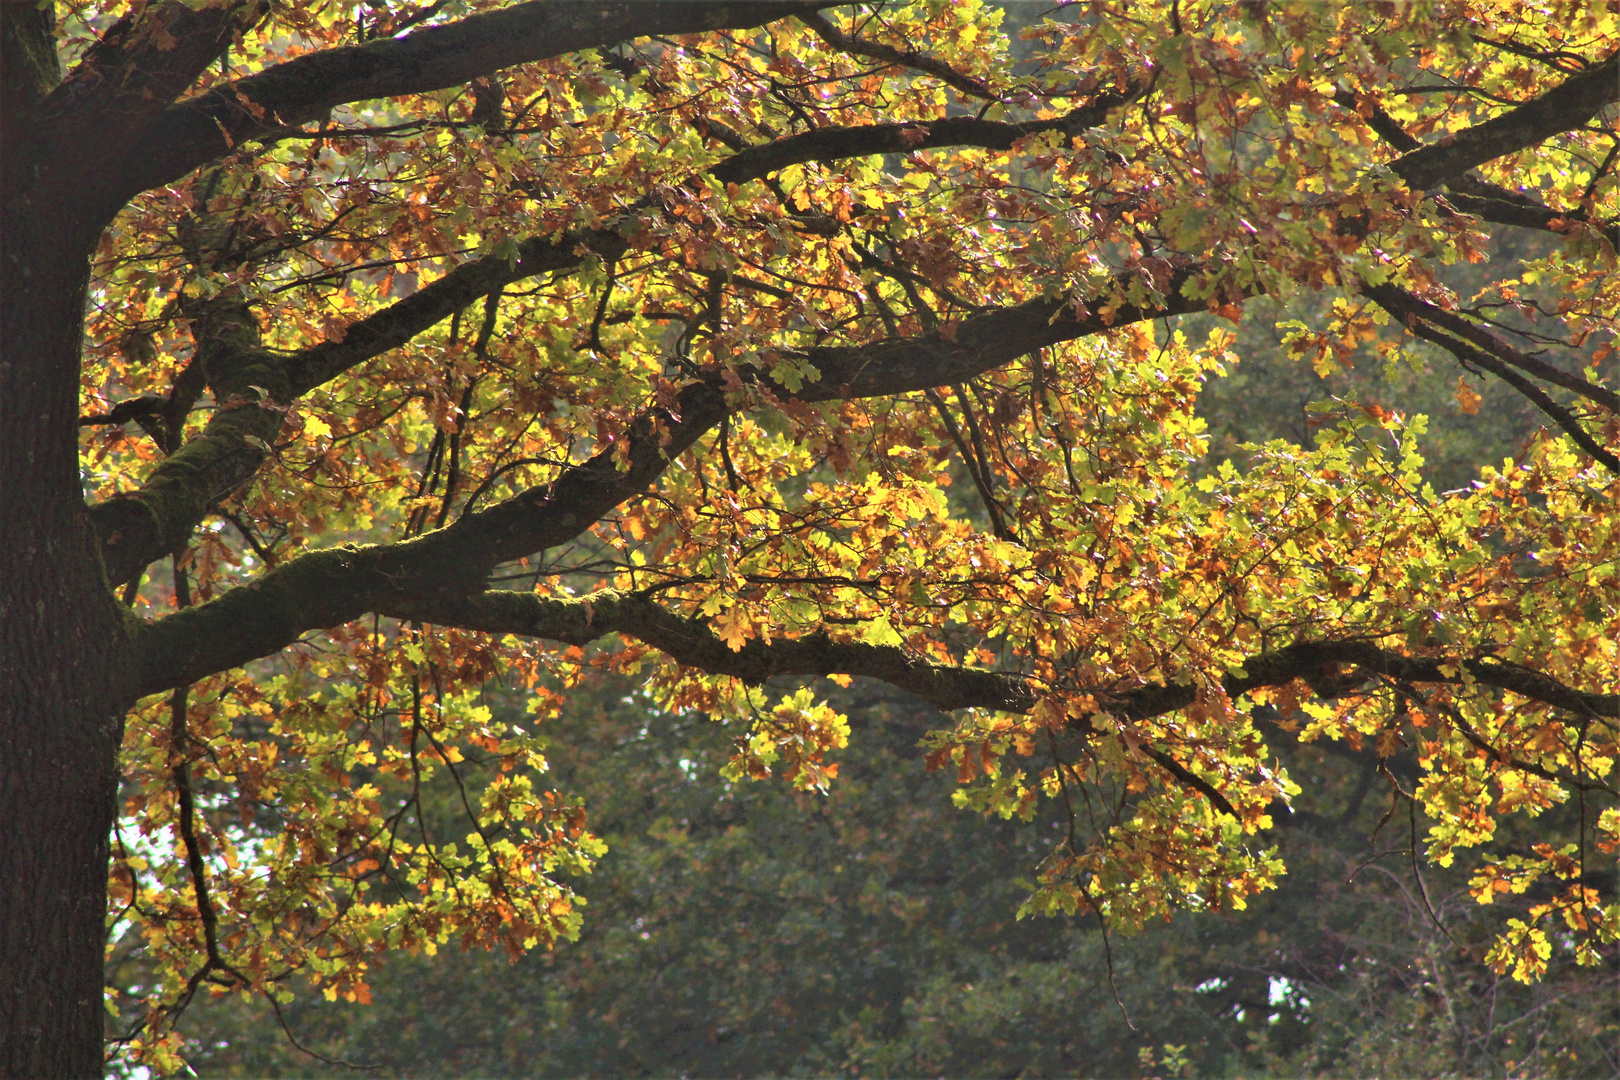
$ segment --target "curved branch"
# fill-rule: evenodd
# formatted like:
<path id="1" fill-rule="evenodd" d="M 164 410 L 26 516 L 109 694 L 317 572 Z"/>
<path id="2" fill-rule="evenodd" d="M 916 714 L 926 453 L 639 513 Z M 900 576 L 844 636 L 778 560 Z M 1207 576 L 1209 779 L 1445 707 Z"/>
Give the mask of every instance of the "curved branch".
<path id="1" fill-rule="evenodd" d="M 1402 320 L 1408 332 L 1450 351 L 1463 365 L 1486 369 L 1512 386 L 1569 435 L 1574 442 L 1611 472 L 1620 474 L 1620 457 L 1605 449 L 1568 410 L 1559 405 L 1543 390 L 1498 357 L 1430 325 L 1403 299 L 1404 291 L 1386 285 L 1366 291 L 1384 309 Z M 1376 294 L 1385 289 L 1384 298 Z"/>
<path id="2" fill-rule="evenodd" d="M 867 57 L 932 75 L 966 95 L 983 99 L 997 100 L 996 95 L 981 81 L 957 71 L 944 62 L 913 50 L 902 51 L 891 46 L 865 40 L 844 32 L 817 12 L 798 16 L 799 20 L 809 28 L 824 42 L 832 48 L 850 55 Z"/>
<path id="3" fill-rule="evenodd" d="M 42 98 L 29 94 L 6 103 L 0 170 L 9 210 L 16 206 L 52 207 L 57 222 L 73 222 L 72 229 L 59 229 L 55 239 L 89 255 L 103 229 L 129 197 L 117 181 L 124 160 L 144 146 L 144 136 L 167 105 L 185 92 L 228 45 L 234 32 L 257 20 L 263 8 L 256 1 L 228 0 L 217 4 L 191 5 L 175 0 L 139 5 L 107 28 L 74 68 Z M 36 93 L 55 70 L 55 40 L 47 33 L 36 45 L 52 53 L 36 71 Z M 25 66 L 7 41 L 5 83 L 12 84 Z M 10 38 L 25 5 L 7 4 L 5 27 Z M 53 20 L 48 10 L 38 13 L 49 23 Z"/>
<path id="4" fill-rule="evenodd" d="M 1374 287 L 1367 287 L 1362 290 L 1387 311 L 1405 323 L 1417 318 L 1432 323 L 1491 353 L 1501 361 L 1538 378 L 1568 390 L 1615 413 L 1620 415 L 1620 394 L 1522 352 L 1491 331 L 1454 313 L 1427 302 L 1409 291 L 1392 284 L 1387 283 Z"/>
<path id="5" fill-rule="evenodd" d="M 1421 323 L 1408 327 L 1413 334 L 1447 349 L 1461 362 L 1489 370 L 1513 387 L 1570 436 L 1573 441 L 1611 472 L 1620 474 L 1620 458 L 1602 447 L 1574 416 L 1533 383 L 1494 357 L 1456 338 Z"/>
<path id="6" fill-rule="evenodd" d="M 557 240 L 531 239 L 520 246 L 517 260 L 488 257 L 461 265 L 417 292 L 349 326 L 342 341 L 328 341 L 282 357 L 252 345 L 238 349 L 230 383 L 220 384 L 217 361 L 209 365 L 216 398 L 235 401 L 233 406 L 216 411 L 200 435 L 158 464 L 139 490 L 109 499 L 88 508 L 99 540 L 111 585 L 127 583 L 189 535 L 219 500 L 249 480 L 268 458 L 268 445 L 279 432 L 285 407 L 335 376 L 406 342 L 477 299 L 523 278 L 577 265 L 592 252 L 609 258 L 625 250 L 624 240 L 608 230 L 570 232 Z M 250 324 L 254 316 L 244 306 L 238 320 Z"/>
<path id="7" fill-rule="evenodd" d="M 944 710 L 981 706 L 1022 713 L 1034 705 L 1035 695 L 1023 677 L 984 670 L 930 663 L 899 647 L 833 640 L 823 632 L 765 642 L 755 638 L 734 650 L 711 629 L 708 620 L 677 615 L 644 595 L 607 590 L 576 600 L 552 600 L 528 593 L 501 591 L 421 602 L 406 599 L 379 613 L 466 629 L 543 638 L 582 646 L 614 633 L 649 644 L 687 666 L 757 684 L 778 676 L 812 676 L 847 673 L 877 678 L 912 693 Z"/>
<path id="8" fill-rule="evenodd" d="M 296 58 L 167 108 L 126 160 L 120 180 L 120 202 L 136 194 L 167 183 L 228 152 L 233 146 L 321 116 L 334 107 L 352 102 L 446 89 L 501 69 L 590 48 L 602 48 L 637 37 L 749 28 L 825 6 L 823 0 L 661 0 L 657 2 L 569 3 L 533 0 L 504 9 L 476 14 L 447 25 L 418 30 L 404 37 L 374 40 L 363 45 L 328 49 Z"/>
<path id="9" fill-rule="evenodd" d="M 1541 142 L 1550 137 L 1586 124 L 1608 105 L 1620 100 L 1620 51 L 1534 99 L 1483 122 L 1448 136 L 1439 142 L 1408 152 L 1389 166 L 1411 188 L 1425 191 L 1490 161 Z"/>

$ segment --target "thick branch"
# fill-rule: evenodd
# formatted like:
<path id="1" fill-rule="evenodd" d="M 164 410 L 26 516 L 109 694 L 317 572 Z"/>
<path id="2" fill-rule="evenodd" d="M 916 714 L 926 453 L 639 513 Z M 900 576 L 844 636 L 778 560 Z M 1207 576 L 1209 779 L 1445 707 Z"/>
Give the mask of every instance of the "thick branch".
<path id="1" fill-rule="evenodd" d="M 1412 189 L 1428 190 L 1489 161 L 1526 148 L 1590 122 L 1606 106 L 1620 100 L 1620 52 L 1576 75 L 1535 99 L 1435 143 L 1410 152 L 1390 164 L 1391 169 Z"/>
<path id="2" fill-rule="evenodd" d="M 733 651 L 703 618 L 677 615 L 645 595 L 604 590 L 574 601 L 509 591 L 455 592 L 424 578 L 406 578 L 376 589 L 371 610 L 381 614 L 483 632 L 536 637 L 581 646 L 617 633 L 658 648 L 681 664 L 757 684 L 775 676 L 861 675 L 888 682 L 947 710 L 977 706 L 1021 713 L 1032 707 L 1041 691 L 1021 675 L 930 663 L 898 647 L 834 641 L 823 632 L 765 642 L 756 638 Z M 1255 656 L 1220 680 L 1232 699 L 1255 689 L 1284 685 L 1297 679 L 1322 687 L 1325 673 L 1347 665 L 1359 670 L 1336 680 L 1340 691 L 1376 675 L 1409 684 L 1481 684 L 1588 717 L 1620 718 L 1620 695 L 1583 692 L 1535 671 L 1488 658 L 1411 657 L 1362 641 L 1299 643 Z M 423 552 L 452 529 L 403 544 L 322 552 L 296 560 L 307 569 L 268 575 L 262 584 L 242 592 L 272 592 L 290 615 L 321 604 L 328 591 L 364 574 L 412 574 L 410 563 L 430 564 Z M 226 597 L 148 625 L 139 638 L 143 667 L 143 693 L 158 693 L 212 670 L 199 667 L 201 645 L 233 624 Z M 1148 685 L 1126 689 L 1093 688 L 1087 691 L 1110 711 L 1132 720 L 1150 719 L 1194 704 L 1198 691 L 1191 685 Z M 187 638 L 197 641 L 187 660 L 176 662 L 174 645 Z M 299 618 L 305 630 L 322 625 L 318 615 Z"/>
<path id="3" fill-rule="evenodd" d="M 657 2 L 574 3 L 534 0 L 508 8 L 477 14 L 448 25 L 419 30 L 404 37 L 375 40 L 364 45 L 323 50 L 291 60 L 168 108 L 127 159 L 122 178 L 122 198 L 168 183 L 240 144 L 322 116 L 334 107 L 353 102 L 438 90 L 461 85 L 500 69 L 640 37 L 754 27 L 826 5 L 820 2 L 665 0 Z"/>
<path id="4" fill-rule="evenodd" d="M 1561 222 L 1591 223 L 1588 215 L 1578 210 L 1559 212 L 1522 193 L 1505 188 L 1467 173 L 1448 177 L 1445 181 L 1451 204 L 1461 211 L 1494 223 L 1551 232 L 1562 232 Z M 1404 155 L 1421 149 L 1423 145 L 1377 104 L 1348 90 L 1340 89 L 1333 96 L 1339 105 L 1356 111 L 1377 135 Z M 1616 249 L 1620 251 L 1620 223 L 1599 227 L 1599 231 Z"/>
<path id="5" fill-rule="evenodd" d="M 326 629 L 407 601 L 420 602 L 479 593 L 494 566 L 566 542 L 582 533 L 616 505 L 646 490 L 670 462 L 726 414 L 725 397 L 712 386 L 697 382 L 684 388 L 670 410 L 649 410 L 619 438 L 628 448 L 622 455 L 611 448 L 562 473 L 553 483 L 527 491 L 483 511 L 466 515 L 448 527 L 402 543 L 342 547 L 308 553 L 268 571 L 251 584 L 235 588 L 216 599 L 148 625 L 140 634 L 144 686 L 174 686 L 275 653 L 298 641 L 308 631 Z"/>
<path id="6" fill-rule="evenodd" d="M 353 367 L 405 343 L 479 297 L 534 275 L 571 269 L 593 256 L 609 261 L 622 257 L 629 245 L 613 228 L 572 231 L 554 239 L 535 237 L 521 243 L 515 260 L 490 255 L 461 265 L 415 293 L 349 326 L 341 341 L 327 341 L 280 359 L 259 352 L 252 379 L 239 380 L 243 400 L 257 400 L 260 388 L 268 388 L 270 400 L 285 405 Z M 279 424 L 243 425 L 250 416 L 218 415 L 201 436 L 154 470 L 141 491 L 91 507 L 91 517 L 105 550 L 109 579 L 117 587 L 185 540 L 219 498 L 240 486 L 265 460 L 263 445 L 275 437 Z M 761 178 L 790 164 L 905 149 L 905 124 L 820 130 L 743 151 L 710 168 L 711 175 L 735 184 Z M 921 146 L 967 145 L 1006 149 L 1018 138 L 1041 131 L 1076 132 L 1103 122 L 1114 98 L 1107 98 L 1057 119 L 1025 126 L 964 119 L 941 120 Z M 848 366 L 848 357 L 821 349 L 812 358 L 835 372 Z M 1060 304 L 1038 304 L 1033 317 L 1048 320 Z M 996 366 L 1020 354 L 999 351 L 989 366 Z M 1077 329 L 1086 334 L 1105 325 L 1096 320 L 1094 326 Z M 1117 321 L 1134 321 L 1127 311 Z"/>
<path id="7" fill-rule="evenodd" d="M 450 527 L 406 543 L 312 552 L 266 573 L 259 581 L 153 625 L 144 635 L 146 656 L 171 658 L 155 664 L 191 680 L 268 655 L 296 642 L 305 632 L 338 625 L 407 598 L 461 596 L 477 593 L 493 566 L 562 544 L 587 530 L 614 506 L 646 490 L 672 459 L 728 414 L 724 394 L 707 382 L 685 386 L 671 410 L 649 410 L 621 438 L 628 447 L 624 462 L 610 449 L 563 473 L 553 484 L 525 492 L 487 510 L 469 514 Z M 776 394 L 811 401 L 898 394 L 968 379 L 1041 347 L 1134 321 L 1204 309 L 1207 302 L 1188 299 L 1179 288 L 1191 273 L 1177 275 L 1163 308 L 1116 307 L 1107 314 L 1076 317 L 1070 300 L 1034 301 L 957 323 L 954 341 L 941 334 L 862 347 L 814 349 L 805 354 L 823 375 L 796 395 L 778 384 Z"/>
<path id="8" fill-rule="evenodd" d="M 542 267 L 577 259 L 573 243 L 537 243 L 533 261 L 526 254 L 515 269 L 502 260 L 481 260 L 461 267 L 408 298 L 350 327 L 342 342 L 326 342 L 284 359 L 257 352 L 259 362 L 238 380 L 244 387 L 241 407 L 217 412 L 202 435 L 156 467 L 141 491 L 98 504 L 89 511 L 104 546 L 110 581 L 116 586 L 128 581 L 192 531 L 217 500 L 246 481 L 265 459 L 264 444 L 277 434 L 255 388 L 267 388 L 270 402 L 285 404 L 344 370 L 401 343 L 481 295 Z M 1038 300 L 981 315 L 946 328 L 945 332 L 863 346 L 814 348 L 804 355 L 821 376 L 795 393 L 774 385 L 776 395 L 814 401 L 904 393 L 969 379 L 1042 347 L 1144 319 L 1203 310 L 1208 303 L 1186 297 L 1180 287 L 1193 276 L 1186 271 L 1173 278 L 1163 308 L 1125 306 L 1077 318 L 1073 299 Z M 502 557 L 518 558 L 547 545 L 537 544 Z M 596 519 L 581 517 L 577 534 Z"/>
<path id="9" fill-rule="evenodd" d="M 234 32 L 256 21 L 264 9 L 254 0 L 196 6 L 170 0 L 136 8 L 108 28 L 39 105 L 39 120 L 51 139 L 97 135 L 96 147 L 111 161 L 139 142 L 142 130 L 171 102 L 181 95 L 228 45 Z"/>
<path id="10" fill-rule="evenodd" d="M 1162 305 L 1112 304 L 1109 297 L 1084 299 L 1071 294 L 1002 308 L 945 326 L 938 332 L 860 346 L 831 346 L 809 349 L 804 355 L 821 375 L 792 396 L 809 401 L 896 395 L 967 381 L 1041 348 L 1147 319 L 1200 312 L 1210 308 L 1211 300 L 1188 297 L 1184 287 L 1212 268 L 1201 265 L 1177 271 L 1163 291 Z M 1121 277 L 1107 292 L 1123 291 L 1130 281 Z"/>
<path id="11" fill-rule="evenodd" d="M 1620 252 L 1620 223 L 1596 224 L 1582 210 L 1560 211 L 1495 185 L 1464 176 L 1447 181 L 1448 201 L 1459 210 L 1493 223 L 1562 234 L 1568 231 L 1571 223 L 1590 225 L 1616 249 Z"/>
<path id="12" fill-rule="evenodd" d="M 462 265 L 416 293 L 350 326 L 341 342 L 325 342 L 288 358 L 288 380 L 294 394 L 304 393 L 357 364 L 398 346 L 481 296 L 530 276 L 572 268 L 592 254 L 609 262 L 623 256 L 629 244 L 612 228 L 572 231 L 557 239 L 531 238 L 520 245 L 516 261 L 489 256 Z M 724 182 L 741 183 L 762 178 L 791 165 L 931 147 L 962 146 L 1009 149 L 1018 138 L 1051 130 L 1071 134 L 1102 124 L 1110 110 L 1129 100 L 1128 95 L 1102 95 L 1096 102 L 1055 119 L 1027 124 L 1009 124 L 955 117 L 928 125 L 880 125 L 823 129 L 743 150 L 708 169 L 709 174 Z M 924 127 L 929 131 L 924 140 L 908 142 L 905 134 Z M 1187 278 L 1184 274 L 1172 284 L 1173 294 Z M 1044 309 L 1048 318 L 1059 305 Z M 1134 321 L 1123 313 L 1117 321 Z"/>
<path id="13" fill-rule="evenodd" d="M 119 189 L 118 178 L 122 161 L 145 145 L 144 134 L 169 103 L 184 93 L 228 45 L 234 32 L 255 22 L 263 10 L 259 3 L 237 0 L 201 6 L 171 0 L 138 7 L 108 28 L 74 68 L 34 108 L 31 129 L 15 127 L 28 116 L 7 117 L 7 195 L 59 211 L 71 205 L 73 211 L 56 219 L 73 221 L 78 231 L 61 239 L 76 248 L 88 248 L 131 193 Z M 14 184 L 33 184 L 39 194 L 22 194 Z"/>
<path id="14" fill-rule="evenodd" d="M 486 257 L 456 268 L 423 289 L 350 326 L 342 341 L 327 341 L 285 357 L 254 348 L 239 349 L 230 379 L 221 379 L 217 360 L 209 372 L 216 398 L 234 404 L 215 413 L 203 433 L 156 466 L 140 490 L 90 507 L 91 520 L 101 541 L 110 583 L 121 586 L 185 539 L 220 499 L 249 480 L 267 458 L 267 445 L 277 437 L 284 408 L 304 394 L 349 369 L 402 344 L 477 299 L 523 278 L 579 264 L 593 250 L 610 259 L 625 249 L 624 240 L 606 229 L 568 234 L 556 241 L 533 239 L 521 245 L 517 261 Z M 244 310 L 239 317 L 250 322 L 254 316 Z"/>
<path id="15" fill-rule="evenodd" d="M 968 146 L 1008 151 L 1021 139 L 1048 132 L 1075 135 L 1105 123 L 1109 113 L 1139 96 L 1142 89 L 1133 87 L 1124 92 L 1101 93 L 1094 102 L 1056 118 L 1015 124 L 960 116 L 931 121 L 817 129 L 741 151 L 710 169 L 711 175 L 724 182 L 742 183 L 797 164 L 859 156 L 898 153 L 946 147 Z"/>
<path id="16" fill-rule="evenodd" d="M 184 381 L 195 368 L 205 373 L 218 405 L 200 436 L 180 447 L 162 446 L 171 455 L 156 466 L 139 491 L 108 499 L 89 508 L 110 583 L 115 587 L 137 578 L 151 562 L 186 543 L 196 527 L 219 501 L 251 479 L 261 466 L 284 423 L 287 403 L 297 396 L 288 383 L 283 359 L 262 348 L 257 320 L 247 302 L 221 297 L 193 306 L 193 326 L 198 354 Z M 184 414 L 172 419 L 169 430 L 177 436 Z M 178 396 L 195 398 L 195 387 Z M 189 409 L 189 401 L 177 400 L 174 405 Z"/>
<path id="17" fill-rule="evenodd" d="M 821 632 L 766 643 L 756 638 L 735 651 L 711 630 L 707 620 L 680 616 L 642 595 L 609 591 L 595 593 L 582 600 L 548 600 L 529 593 L 493 591 L 474 596 L 442 599 L 421 604 L 406 600 L 382 614 L 493 633 L 508 633 L 584 645 L 610 634 L 620 634 L 649 644 L 687 666 L 757 684 L 777 676 L 816 676 L 846 672 L 876 678 L 912 693 L 945 710 L 976 706 L 1024 712 L 1035 703 L 1031 689 L 1020 676 L 929 663 L 898 647 L 836 641 Z"/>
<path id="18" fill-rule="evenodd" d="M 377 604 L 379 614 L 484 632 L 535 637 L 583 646 L 612 634 L 624 635 L 661 650 L 682 665 L 756 685 L 776 676 L 859 675 L 887 682 L 947 711 L 969 707 L 1026 713 L 1035 703 L 1040 691 L 1021 675 L 932 663 L 898 647 L 832 640 L 824 631 L 767 642 L 756 638 L 733 650 L 704 619 L 675 614 L 644 595 L 604 590 L 578 600 L 546 599 L 531 593 L 496 591 L 470 595 L 390 595 Z M 1298 679 L 1317 686 L 1342 663 L 1356 665 L 1358 673 L 1328 680 L 1348 686 L 1379 674 L 1403 685 L 1476 681 L 1586 716 L 1620 717 L 1620 695 L 1583 693 L 1538 673 L 1491 660 L 1407 657 L 1364 642 L 1300 643 L 1251 658 L 1242 670 L 1225 675 L 1222 689 L 1233 698 L 1257 688 L 1284 685 Z M 1091 694 L 1111 711 L 1138 722 L 1193 705 L 1197 693 L 1191 685 L 1149 685 L 1123 690 L 1094 689 Z M 1141 751 L 1180 783 L 1203 794 L 1218 809 L 1237 818 L 1236 810 L 1220 791 L 1161 748 L 1143 745 Z M 150 646 L 162 643 L 138 640 L 145 674 L 143 692 L 157 692 L 185 676 L 158 662 Z M 190 613 L 174 615 L 146 632 L 159 639 Z M 1533 763 L 1513 762 L 1514 766 L 1549 775 Z M 1080 730 L 1090 730 L 1090 716 L 1072 722 Z M 207 633 L 206 624 L 181 629 Z"/>

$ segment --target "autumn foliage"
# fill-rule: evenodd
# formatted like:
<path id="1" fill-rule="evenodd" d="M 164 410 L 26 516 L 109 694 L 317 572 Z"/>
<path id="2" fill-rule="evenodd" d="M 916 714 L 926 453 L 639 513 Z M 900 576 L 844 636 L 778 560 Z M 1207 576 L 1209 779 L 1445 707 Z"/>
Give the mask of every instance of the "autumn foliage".
<path id="1" fill-rule="evenodd" d="M 104 229 L 92 209 L 77 433 L 84 493 L 108 587 L 129 607 L 117 650 L 125 719 L 108 882 L 114 1054 L 166 1070 L 182 1060 L 174 1020 L 197 994 L 287 996 L 307 978 L 330 997 L 367 1000 L 367 966 L 389 949 L 532 948 L 575 933 L 584 916 L 566 882 L 602 853 L 582 804 L 542 785 L 547 726 L 586 667 L 638 673 L 666 709 L 704 713 L 736 731 L 728 776 L 826 789 L 859 725 L 798 686 L 807 675 L 883 679 L 946 711 L 918 754 L 958 778 L 960 805 L 1009 818 L 1061 803 L 1073 826 L 1035 867 L 1024 914 L 1081 914 L 1133 930 L 1175 909 L 1237 909 L 1285 872 L 1266 833 L 1285 804 L 1309 802 L 1269 750 L 1280 740 L 1335 740 L 1420 762 L 1415 786 L 1387 774 L 1391 824 L 1431 860 L 1474 859 L 1477 900 L 1499 904 L 1501 934 L 1481 962 L 1533 981 L 1558 949 L 1589 965 L 1615 951 L 1620 733 L 1620 400 L 1614 388 L 1620 11 L 1605 3 L 1091 3 L 1020 14 L 977 3 L 366 5 L 57 3 L 51 33 L 64 75 L 40 82 L 38 116 L 66 115 L 122 77 L 168 64 L 114 169 Z M 1546 428 L 1507 460 L 1482 460 L 1465 487 L 1437 492 L 1422 455 L 1426 420 L 1397 401 L 1323 401 L 1311 446 L 1273 441 L 1215 461 L 1195 403 L 1204 384 L 1244 368 L 1238 333 L 1257 297 L 1281 308 L 1272 346 L 1325 374 L 1355 363 L 1426 371 L 1482 426 L 1481 390 L 1503 380 L 1540 410 Z M 1506 234 L 1547 238 L 1546 257 L 1493 266 L 1484 286 L 1457 286 Z M 1496 847 L 1499 821 L 1557 810 L 1541 843 Z M 485 700 L 492 683 L 525 690 L 530 717 L 515 725 Z M 41 156 L 76 130 L 39 121 L 26 147 Z"/>

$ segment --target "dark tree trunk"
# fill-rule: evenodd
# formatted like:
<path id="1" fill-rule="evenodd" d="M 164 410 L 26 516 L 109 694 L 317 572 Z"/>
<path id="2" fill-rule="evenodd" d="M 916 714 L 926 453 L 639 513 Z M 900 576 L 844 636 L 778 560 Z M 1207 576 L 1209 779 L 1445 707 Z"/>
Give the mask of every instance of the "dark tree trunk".
<path id="1" fill-rule="evenodd" d="M 0 360 L 0 466 L 5 504 L 0 561 L 0 851 L 0 1067 L 6 1077 L 91 1077 L 101 1073 L 103 931 L 109 834 L 117 792 L 116 759 L 132 671 L 131 652 L 119 605 L 107 587 L 79 489 L 76 437 L 79 342 L 86 270 L 82 251 L 53 240 L 48 215 L 29 221 L 27 201 L 18 206 L 7 191 Z"/>
<path id="2" fill-rule="evenodd" d="M 106 585 L 79 492 L 76 456 L 77 357 L 84 270 L 25 242 L 33 229 L 6 214 L 3 338 L 0 342 L 0 467 L 5 499 L 0 590 L 0 965 L 0 1073 L 21 1078 L 101 1075 L 103 930 L 109 833 L 117 792 L 116 758 L 131 671 L 129 643 L 118 606 Z"/>
<path id="3" fill-rule="evenodd" d="M 0 192 L 0 461 L 4 508 L 0 524 L 0 1074 L 9 1077 L 88 1077 L 102 1075 L 104 928 L 109 835 L 117 796 L 117 755 L 133 671 L 123 612 L 107 586 L 82 499 L 76 439 L 80 348 L 88 259 L 99 225 L 73 197 L 60 162 L 52 169 L 30 150 L 33 107 L 54 80 L 54 46 L 40 30 L 50 19 L 33 4 L 4 4 L 3 188 Z"/>
<path id="4" fill-rule="evenodd" d="M 0 835 L 0 1075 L 8 1077 L 88 1077 L 101 1075 L 104 1012 L 102 998 L 108 840 L 117 794 L 116 764 L 129 666 L 127 643 L 114 602 L 105 587 L 84 522 L 56 508 L 15 464 L 16 440 L 6 431 L 4 581 L 0 588 Z M 21 410 L 42 406 L 45 394 L 31 394 L 8 361 L 3 383 L 8 429 Z M 7 322 L 6 360 L 18 340 Z"/>

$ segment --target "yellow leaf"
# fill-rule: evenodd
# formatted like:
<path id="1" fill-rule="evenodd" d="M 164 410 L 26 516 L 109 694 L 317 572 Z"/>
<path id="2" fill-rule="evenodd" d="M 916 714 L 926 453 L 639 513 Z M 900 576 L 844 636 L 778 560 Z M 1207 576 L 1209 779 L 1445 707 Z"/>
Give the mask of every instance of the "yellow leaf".
<path id="1" fill-rule="evenodd" d="M 1478 414 L 1482 399 L 1480 395 L 1469 385 L 1464 377 L 1459 376 L 1455 394 L 1455 398 L 1462 412 L 1470 416 Z"/>
<path id="2" fill-rule="evenodd" d="M 715 625 L 720 637 L 734 651 L 739 651 L 753 635 L 753 625 L 746 612 L 735 606 L 728 609 L 716 620 Z"/>

